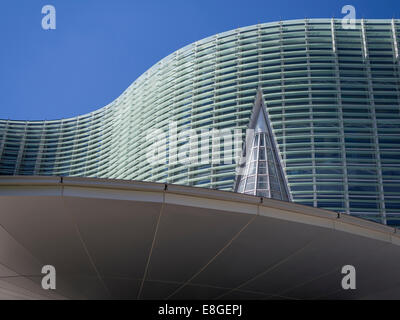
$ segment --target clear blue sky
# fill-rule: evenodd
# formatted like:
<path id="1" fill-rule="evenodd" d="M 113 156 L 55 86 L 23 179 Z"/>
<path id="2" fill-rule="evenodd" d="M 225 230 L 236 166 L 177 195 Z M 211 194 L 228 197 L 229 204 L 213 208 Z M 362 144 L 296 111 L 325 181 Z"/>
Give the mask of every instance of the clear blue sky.
<path id="1" fill-rule="evenodd" d="M 341 8 L 348 3 L 356 8 L 357 18 L 400 18 L 400 0 L 354 0 L 342 1 L 320 0 L 177 0 L 47 0 L 0 0 L 0 118 L 36 120 L 65 118 L 93 111 L 109 103 L 117 97 L 140 75 L 163 57 L 188 44 L 214 34 L 239 27 L 284 19 L 342 17 Z M 41 10 L 46 3 L 56 7 L 56 30 L 43 30 L 41 26 L 42 15 Z"/>

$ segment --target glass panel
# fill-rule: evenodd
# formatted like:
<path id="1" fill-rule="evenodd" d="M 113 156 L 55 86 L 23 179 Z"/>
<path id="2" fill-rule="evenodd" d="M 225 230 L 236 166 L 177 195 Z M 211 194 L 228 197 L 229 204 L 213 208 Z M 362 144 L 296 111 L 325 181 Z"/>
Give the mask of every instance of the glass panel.
<path id="1" fill-rule="evenodd" d="M 260 148 L 259 151 L 259 160 L 265 160 L 265 148 Z"/>
<path id="2" fill-rule="evenodd" d="M 269 175 L 276 176 L 277 174 L 275 167 L 273 164 L 274 163 L 268 162 L 268 171 Z"/>
<path id="3" fill-rule="evenodd" d="M 256 147 L 258 146 L 258 137 L 259 137 L 257 133 L 254 137 L 254 142 L 253 146 Z"/>
<path id="4" fill-rule="evenodd" d="M 265 139 L 263 134 L 260 134 L 260 146 L 264 146 L 265 144 Z"/>
<path id="5" fill-rule="evenodd" d="M 253 190 L 255 187 L 255 177 L 253 176 L 254 177 L 250 177 L 247 179 L 246 188 L 245 190 L 247 191 L 249 190 Z"/>
<path id="6" fill-rule="evenodd" d="M 274 184 L 279 184 L 279 182 L 276 176 L 269 176 L 270 182 Z"/>
<path id="7" fill-rule="evenodd" d="M 267 160 L 272 161 L 274 161 L 274 158 L 272 152 L 268 147 L 267 150 Z"/>
<path id="8" fill-rule="evenodd" d="M 256 166 L 257 162 L 253 161 L 254 162 L 251 162 L 250 166 L 249 175 L 253 175 L 256 174 Z"/>
<path id="9" fill-rule="evenodd" d="M 258 174 L 265 174 L 267 173 L 266 168 L 266 162 L 264 161 L 259 161 Z"/>
<path id="10" fill-rule="evenodd" d="M 271 198 L 277 199 L 281 199 L 282 197 L 280 192 L 275 191 L 271 191 Z"/>
<path id="11" fill-rule="evenodd" d="M 257 190 L 257 195 L 261 197 L 269 197 L 268 191 L 266 190 Z"/>
<path id="12" fill-rule="evenodd" d="M 274 191 L 280 191 L 280 189 L 279 184 L 274 183 L 270 183 L 270 189 Z"/>
<path id="13" fill-rule="evenodd" d="M 240 193 L 242 193 L 244 189 L 244 182 L 246 181 L 242 180 L 241 180 L 239 184 L 238 191 Z"/>
<path id="14" fill-rule="evenodd" d="M 252 156 L 252 160 L 257 160 L 257 153 L 258 149 L 257 148 L 253 148 Z"/>

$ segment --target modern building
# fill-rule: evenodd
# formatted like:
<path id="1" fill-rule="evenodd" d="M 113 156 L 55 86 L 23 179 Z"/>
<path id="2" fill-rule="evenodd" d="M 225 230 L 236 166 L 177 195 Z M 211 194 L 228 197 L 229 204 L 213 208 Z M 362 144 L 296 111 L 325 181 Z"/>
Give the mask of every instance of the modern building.
<path id="1" fill-rule="evenodd" d="M 259 24 L 221 33 L 196 42 L 176 51 L 156 64 L 141 76 L 119 97 L 107 106 L 88 114 L 68 119 L 45 121 L 0 120 L 0 175 L 74 176 L 161 182 L 232 191 L 235 187 L 237 163 L 235 155 L 242 153 L 242 145 L 235 144 L 230 158 L 224 155 L 225 149 L 218 143 L 210 147 L 209 162 L 187 162 L 171 161 L 171 157 L 186 157 L 188 141 L 181 137 L 189 130 L 213 135 L 217 130 L 230 130 L 239 141 L 244 142 L 258 88 L 261 90 L 266 113 L 272 131 L 271 136 L 279 151 L 276 159 L 287 183 L 288 197 L 297 203 L 322 208 L 366 218 L 389 225 L 400 225 L 400 69 L 399 64 L 400 20 L 357 20 L 355 29 L 344 29 L 340 19 L 306 19 Z M 164 132 L 167 141 L 164 147 L 166 161 L 148 161 L 148 153 L 155 147 L 151 137 L 158 139 L 160 132 Z"/>
<path id="2" fill-rule="evenodd" d="M 266 299 L 400 299 L 400 233 L 394 228 L 348 215 L 274 199 L 264 198 L 244 194 L 184 186 L 148 182 L 72 177 L 13 177 L 0 177 L 0 299 L 160 299 L 162 305 L 176 299 Z M 44 265 L 52 265 L 56 271 L 56 290 L 43 290 L 41 282 L 44 275 L 41 271 Z M 349 265 L 355 268 L 356 290 L 343 290 L 343 267 Z"/>
<path id="3" fill-rule="evenodd" d="M 400 298 L 400 236 L 396 226 L 400 226 L 400 20 L 357 20 L 354 29 L 345 29 L 339 19 L 307 19 L 260 24 L 218 34 L 184 47 L 159 62 L 140 77 L 115 101 L 92 113 L 69 119 L 46 121 L 0 120 L 0 299 L 200 299 L 361 299 Z M 43 265 L 53 265 L 57 271 L 57 290 L 42 290 Z M 344 290 L 342 286 L 342 267 L 351 265 L 357 270 L 357 290 Z"/>

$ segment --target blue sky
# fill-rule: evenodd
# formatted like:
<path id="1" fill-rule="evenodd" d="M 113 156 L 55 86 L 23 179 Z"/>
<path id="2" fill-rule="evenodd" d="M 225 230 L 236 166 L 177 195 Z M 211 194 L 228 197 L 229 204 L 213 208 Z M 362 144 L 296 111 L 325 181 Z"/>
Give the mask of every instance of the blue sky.
<path id="1" fill-rule="evenodd" d="M 66 118 L 93 111 L 109 103 L 117 97 L 139 76 L 159 60 L 176 50 L 192 42 L 217 33 L 244 26 L 283 19 L 342 17 L 341 8 L 348 3 L 356 8 L 357 18 L 400 18 L 400 0 L 382 0 L 378 1 L 360 0 L 337 1 L 321 0 L 279 0 L 275 1 L 261 0 L 140 0 L 0 0 L 0 118 L 35 120 Z M 56 30 L 42 30 L 42 7 L 49 4 L 56 8 Z"/>

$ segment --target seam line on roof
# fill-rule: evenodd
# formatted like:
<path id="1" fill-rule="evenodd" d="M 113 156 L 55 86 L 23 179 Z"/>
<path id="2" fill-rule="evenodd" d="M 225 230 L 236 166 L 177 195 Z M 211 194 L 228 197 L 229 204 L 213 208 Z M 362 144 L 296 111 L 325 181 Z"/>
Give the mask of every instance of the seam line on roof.
<path id="1" fill-rule="evenodd" d="M 89 263 L 92 267 L 93 268 L 96 275 L 109 296 L 111 297 L 111 294 L 102 277 L 95 263 L 83 238 L 78 225 L 75 220 L 69 212 L 67 214 L 77 234 L 79 242 L 80 242 L 89 261 Z M 63 192 L 64 186 L 62 186 L 62 201 L 65 209 L 67 207 L 65 201 L 65 197 L 64 199 Z M 84 294 L 81 295 L 85 296 Z"/>
<path id="2" fill-rule="evenodd" d="M 299 254 L 308 247 L 314 242 L 314 238 L 302 247 L 291 254 L 277 263 L 270 267 L 266 270 L 260 273 L 254 277 L 244 282 L 240 285 L 228 292 L 221 295 L 214 299 L 216 300 L 220 299 L 230 293 L 238 290 L 244 286 L 265 275 L 272 271 L 281 265 L 288 261 L 295 256 Z"/>
<path id="3" fill-rule="evenodd" d="M 333 273 L 338 271 L 340 268 L 340 266 L 336 267 L 327 272 L 320 274 L 312 279 L 301 283 L 284 290 L 285 291 L 281 291 L 278 295 L 282 294 L 282 295 L 293 290 L 301 287 L 310 283 L 314 282 L 314 281 L 329 275 Z M 336 230 L 331 229 L 330 232 L 334 232 Z"/>
<path id="4" fill-rule="evenodd" d="M 1 222 L 0 224 L 0 228 L 4 230 L 11 238 L 16 243 L 24 250 L 28 253 L 33 260 L 34 260 L 41 266 L 46 265 L 38 259 L 32 252 L 13 236 L 5 227 Z M 18 272 L 11 267 L 7 265 L 2 261 L 0 263 L 2 265 L 13 272 L 14 272 L 21 277 L 22 277 L 32 282 L 36 285 L 38 285 L 37 284 L 27 277 Z M 69 298 L 65 296 L 63 296 L 66 298 Z"/>
<path id="5" fill-rule="evenodd" d="M 43 277 L 43 274 L 37 275 L 20 274 L 6 266 L 2 261 L 0 264 L 7 268 L 16 273 L 16 275 L 12 275 L 0 276 L 0 281 L 5 281 L 8 279 L 12 279 L 21 278 L 33 283 L 34 286 L 40 288 L 37 283 L 32 280 L 31 278 L 39 278 Z M 46 291 L 39 293 L 27 288 L 16 284 L 12 282 L 6 282 L 11 284 L 20 289 L 28 291 L 32 293 L 33 294 L 44 297 L 47 299 L 53 299 L 53 293 L 51 292 L 47 293 Z M 54 292 L 54 294 L 62 298 L 69 299 L 71 299 L 70 298 L 60 293 L 56 292 Z M 1 285 L 0 288 L 2 288 Z"/>
<path id="6" fill-rule="evenodd" d="M 185 286 L 190 284 L 193 279 L 194 279 L 210 265 L 217 257 L 223 253 L 223 251 L 231 245 L 235 239 L 237 239 L 242 232 L 254 221 L 257 216 L 259 216 L 259 208 L 260 204 L 257 204 L 257 214 L 252 217 L 232 238 L 225 244 L 225 246 L 220 249 L 214 257 L 213 257 L 198 271 L 182 285 L 166 298 L 167 300 L 174 296 L 177 293 L 182 290 Z"/>
<path id="7" fill-rule="evenodd" d="M 313 298 L 313 300 L 325 299 L 326 298 L 334 294 L 343 290 L 344 289 L 337 289 L 339 290 L 335 290 L 323 295 Z M 369 257 L 363 257 L 365 258 L 359 257 L 357 257 L 352 263 L 355 267 L 356 265 L 354 262 L 360 263 L 364 261 L 369 260 Z M 387 247 L 393 245 L 393 244 L 386 242 L 385 242 L 378 248 L 377 248 L 375 252 L 378 252 Z M 360 298 L 356 298 L 358 299 L 362 299 L 361 296 Z M 334 271 L 330 272 L 333 273 Z M 315 280 L 310 281 L 311 282 Z M 378 239 L 377 241 L 379 241 Z"/>
<path id="8" fill-rule="evenodd" d="M 37 300 L 39 296 L 40 297 L 44 300 L 44 299 L 48 300 L 52 300 L 52 298 L 47 296 L 43 296 L 43 295 L 32 291 L 28 289 L 24 288 L 20 286 L 15 285 L 14 283 L 10 283 L 19 289 L 28 291 L 28 292 L 33 295 L 31 297 L 28 293 L 26 293 L 14 291 L 2 286 L 0 286 L 0 292 L 1 290 L 5 293 L 9 295 L 14 297 L 14 300 L 21 300 L 21 297 L 25 298 L 27 300 Z M 36 296 L 38 296 L 37 297 L 33 297 L 34 294 Z"/>
<path id="9" fill-rule="evenodd" d="M 137 299 L 139 300 L 141 296 L 144 284 L 147 277 L 149 265 L 150 265 L 151 258 L 156 241 L 160 224 L 161 218 L 162 217 L 165 205 L 165 193 L 167 188 L 167 184 L 166 183 L 164 188 L 163 195 L 163 199 L 157 221 L 155 229 L 152 243 L 147 260 L 145 268 L 140 287 L 138 292 Z"/>
<path id="10" fill-rule="evenodd" d="M 302 283 L 289 288 L 279 293 L 278 295 L 283 295 L 290 292 L 295 289 L 300 288 L 313 282 L 317 280 L 328 276 L 336 272 L 340 274 L 341 268 L 341 266 L 338 266 L 330 271 L 319 275 L 319 276 L 313 278 L 313 279 L 306 281 Z M 363 259 L 358 257 L 351 263 L 354 265 L 356 264 L 353 262 L 361 263 L 359 262 L 367 259 Z M 387 243 L 378 248 L 377 251 L 378 251 L 385 247 L 389 246 L 391 244 Z M 341 289 L 330 292 L 326 297 L 337 292 L 342 291 L 342 289 Z M 319 297 L 315 297 L 310 299 L 319 299 L 325 296 L 321 296 Z"/>

